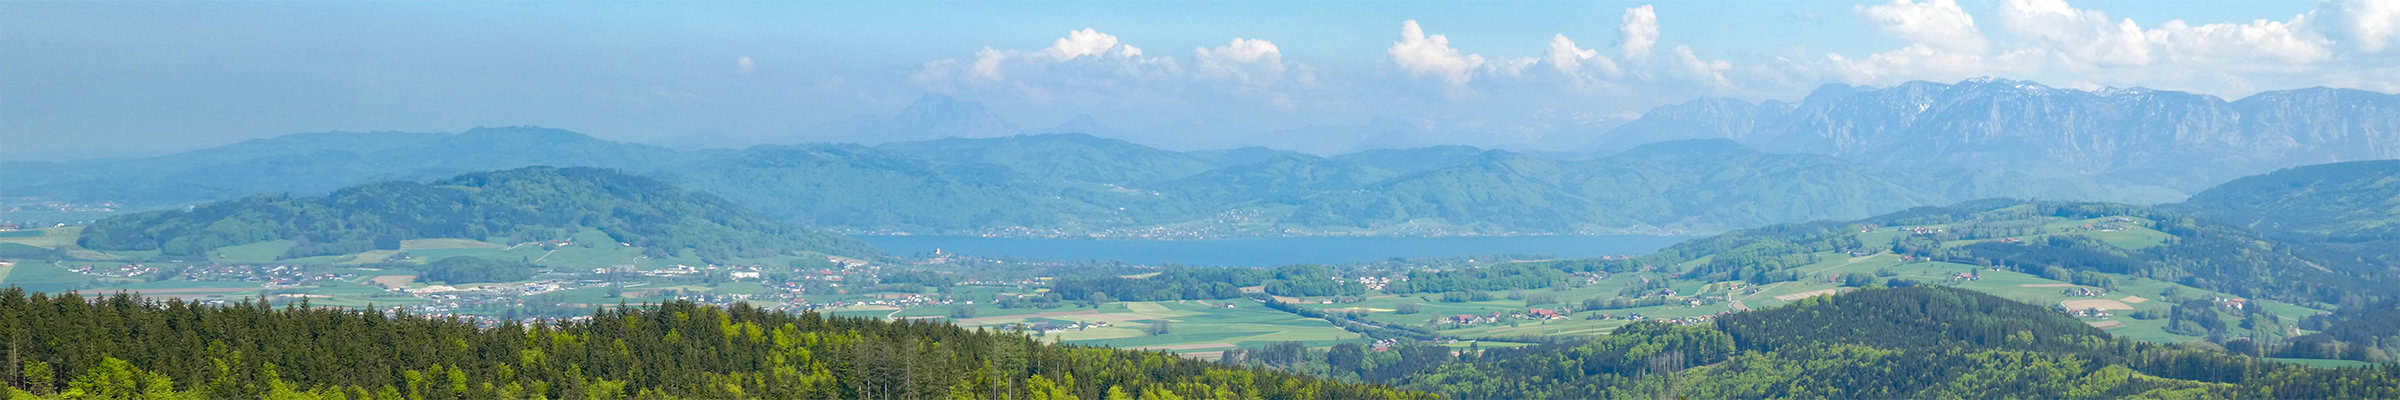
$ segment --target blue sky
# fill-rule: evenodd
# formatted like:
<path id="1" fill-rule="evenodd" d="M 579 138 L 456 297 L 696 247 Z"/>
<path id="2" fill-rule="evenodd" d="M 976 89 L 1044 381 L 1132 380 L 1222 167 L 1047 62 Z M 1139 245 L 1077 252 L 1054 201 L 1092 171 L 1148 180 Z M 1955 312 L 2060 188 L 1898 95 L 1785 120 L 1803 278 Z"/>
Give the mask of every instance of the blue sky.
<path id="1" fill-rule="evenodd" d="M 1648 108 L 1703 96 L 1790 100 L 1827 83 L 1874 85 L 1995 75 L 2068 87 L 2142 86 L 2236 97 L 2267 90 L 2323 85 L 2400 92 L 2400 0 L 2220 1 L 1891 1 L 1627 2 L 826 2 L 606 4 L 527 2 L 0 3 L 0 138 L 0 159 L 56 159 L 157 154 L 295 132 L 384 130 L 450 132 L 477 126 L 536 125 L 566 128 L 609 139 L 690 147 L 871 139 L 829 127 L 895 112 L 929 93 L 979 103 L 1018 128 L 1038 132 L 1080 115 L 1099 121 L 1101 134 L 1179 150 L 1255 145 L 1327 152 L 1373 147 L 1461 144 L 1535 150 L 1569 149 Z"/>

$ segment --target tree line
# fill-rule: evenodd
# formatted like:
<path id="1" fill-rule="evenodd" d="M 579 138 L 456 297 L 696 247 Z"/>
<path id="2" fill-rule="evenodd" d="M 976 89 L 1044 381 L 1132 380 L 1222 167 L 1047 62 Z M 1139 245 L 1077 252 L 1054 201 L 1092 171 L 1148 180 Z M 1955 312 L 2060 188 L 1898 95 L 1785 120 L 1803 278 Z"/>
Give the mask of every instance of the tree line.
<path id="1" fill-rule="evenodd" d="M 13 288 L 0 291 L 0 352 L 9 357 L 0 377 L 14 396 L 82 398 L 306 398 L 381 399 L 550 398 L 674 398 L 977 399 L 1429 398 L 1425 394 L 1260 369 L 1231 368 L 1163 353 L 1046 344 L 1019 333 L 970 330 L 936 322 L 896 321 L 773 312 L 744 306 L 718 307 L 682 302 L 601 310 L 582 320 L 552 324 L 505 324 L 489 327 L 458 319 L 293 305 L 278 308 L 261 301 L 222 306 L 142 299 L 122 294 L 104 297 L 31 294 Z"/>

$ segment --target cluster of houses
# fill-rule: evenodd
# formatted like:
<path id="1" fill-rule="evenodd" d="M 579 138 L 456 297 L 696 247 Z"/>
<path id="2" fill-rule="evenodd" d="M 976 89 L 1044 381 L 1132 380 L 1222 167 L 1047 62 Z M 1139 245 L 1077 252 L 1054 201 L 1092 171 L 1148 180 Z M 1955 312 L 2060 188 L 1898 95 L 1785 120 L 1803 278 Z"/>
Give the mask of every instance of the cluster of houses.
<path id="1" fill-rule="evenodd" d="M 1083 330 L 1091 328 L 1097 328 L 1114 326 L 1111 323 L 1103 321 L 1070 321 L 1043 319 L 1032 323 L 1026 327 L 1031 330 L 1043 332 L 1071 330 Z"/>
<path id="2" fill-rule="evenodd" d="M 612 272 L 637 274 L 642 276 L 668 278 L 713 274 L 724 271 L 724 276 L 736 281 L 745 280 L 759 280 L 763 278 L 762 268 L 758 266 L 720 266 L 716 265 L 696 266 L 678 264 L 663 268 L 637 271 L 629 266 L 621 266 L 598 268 L 593 269 L 593 274 L 606 274 Z M 839 280 L 839 276 L 835 276 L 833 280 Z"/>
<path id="3" fill-rule="evenodd" d="M 2089 287 L 2070 287 L 2061 291 L 2064 295 L 2072 297 L 2098 297 L 2106 295 L 2106 291 L 2104 289 Z"/>
<path id="4" fill-rule="evenodd" d="M 35 209 L 58 212 L 93 213 L 114 213 L 123 206 L 115 202 L 85 203 L 76 203 L 57 201 L 41 201 L 28 204 L 20 203 L 11 208 L 18 210 Z"/>
<path id="5" fill-rule="evenodd" d="M 298 286 L 321 281 L 347 279 L 353 277 L 324 271 L 312 272 L 298 265 L 281 265 L 214 264 L 210 265 L 193 265 L 182 269 L 175 279 L 202 281 L 232 281 L 261 282 L 270 288 Z"/>
<path id="6" fill-rule="evenodd" d="M 607 286 L 607 281 L 594 280 L 576 281 L 544 280 L 527 282 L 485 284 L 464 288 L 455 286 L 435 284 L 412 288 L 394 288 L 390 290 L 403 292 L 429 299 L 440 300 L 459 299 L 461 295 L 473 295 L 482 297 L 511 298 L 534 295 L 570 289 Z"/>
<path id="7" fill-rule="evenodd" d="M 2092 308 L 2072 309 L 2064 310 L 2068 314 L 2079 317 L 2104 318 L 2111 315 L 2106 310 L 2101 308 L 2093 307 Z M 2066 306 L 2062 305 L 2059 307 L 2063 308 Z"/>
<path id="8" fill-rule="evenodd" d="M 90 276 L 117 278 L 129 278 L 151 274 L 157 272 L 156 268 L 138 264 L 124 264 L 111 267 L 103 267 L 95 265 L 80 265 L 66 267 L 71 271 Z"/>
<path id="9" fill-rule="evenodd" d="M 1392 282 L 1392 278 L 1386 277 L 1367 276 L 1355 278 L 1357 283 L 1369 290 L 1384 290 Z M 1402 280 L 1406 280 L 1405 276 Z"/>
<path id="10" fill-rule="evenodd" d="M 1570 275 L 1575 278 L 1581 278 L 1586 285 L 1595 284 L 1608 279 L 1610 275 L 1606 272 L 1595 271 L 1593 272 L 1576 272 Z"/>
<path id="11" fill-rule="evenodd" d="M 814 303 L 795 292 L 780 292 L 758 297 L 745 295 L 735 298 L 730 296 L 718 297 L 695 297 L 690 300 L 703 303 L 746 301 L 753 299 L 769 300 L 781 303 L 781 307 L 769 307 L 780 311 L 798 312 L 857 306 L 879 306 L 901 308 L 940 306 L 957 304 L 974 305 L 974 301 L 962 301 L 917 294 L 889 294 L 875 298 L 852 301 L 846 300 L 821 303 Z"/>
<path id="12" fill-rule="evenodd" d="M 2247 299 L 2239 298 L 2217 297 L 2212 297 L 2212 301 L 2220 306 L 2235 310 L 2245 310 L 2247 306 Z"/>
<path id="13" fill-rule="evenodd" d="M 1563 319 L 1569 311 L 1564 309 L 1530 308 L 1522 312 L 1510 312 L 1494 311 L 1484 315 L 1468 314 L 1462 314 L 1454 315 L 1445 319 L 1446 322 L 1464 325 L 1487 324 L 1496 323 L 1511 320 L 1548 320 Z"/>

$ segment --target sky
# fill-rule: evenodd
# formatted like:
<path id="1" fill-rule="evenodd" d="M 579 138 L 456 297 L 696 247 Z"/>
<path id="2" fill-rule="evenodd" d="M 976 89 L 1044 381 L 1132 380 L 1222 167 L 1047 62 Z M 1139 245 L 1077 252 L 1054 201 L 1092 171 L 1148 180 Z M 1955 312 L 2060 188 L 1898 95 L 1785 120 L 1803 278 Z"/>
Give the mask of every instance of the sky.
<path id="1" fill-rule="evenodd" d="M 1209 149 L 1256 145 L 1316 152 L 1447 144 L 1566 151 L 1651 108 L 1706 97 L 1791 101 L 1825 84 L 1885 86 L 1913 80 L 1950 82 L 1987 75 L 2071 88 L 2142 87 L 2203 93 L 2233 99 L 2262 91 L 2321 86 L 2400 92 L 2400 0 L 2256 1 L 1916 0 L 1794 1 L 1033 2 L 0 2 L 0 160 L 58 160 L 163 154 L 291 133 L 333 131 L 455 132 L 479 126 L 546 125 L 613 140 L 681 147 L 735 147 L 755 144 L 879 140 L 847 127 L 878 123 L 931 95 L 979 105 L 1019 132 L 1045 132 L 1075 119 L 1074 129 L 1169 149 Z"/>

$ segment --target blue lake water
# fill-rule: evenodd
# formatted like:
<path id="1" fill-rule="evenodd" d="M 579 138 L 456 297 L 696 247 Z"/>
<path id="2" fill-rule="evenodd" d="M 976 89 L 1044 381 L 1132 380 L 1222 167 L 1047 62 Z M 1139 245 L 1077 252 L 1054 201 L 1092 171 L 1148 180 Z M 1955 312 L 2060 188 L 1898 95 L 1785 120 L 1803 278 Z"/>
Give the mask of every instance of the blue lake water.
<path id="1" fill-rule="evenodd" d="M 895 255 L 917 255 L 939 250 L 962 255 L 1066 261 L 1089 260 L 1115 260 L 1144 264 L 1174 264 L 1212 266 L 1266 266 L 1296 264 L 1330 264 L 1406 258 L 1512 255 L 1572 258 L 1645 254 L 1688 238 L 1668 236 L 1556 236 L 1419 238 L 1357 237 L 1253 238 L 1237 239 L 1183 240 L 997 238 L 959 236 L 856 236 L 862 240 Z"/>

